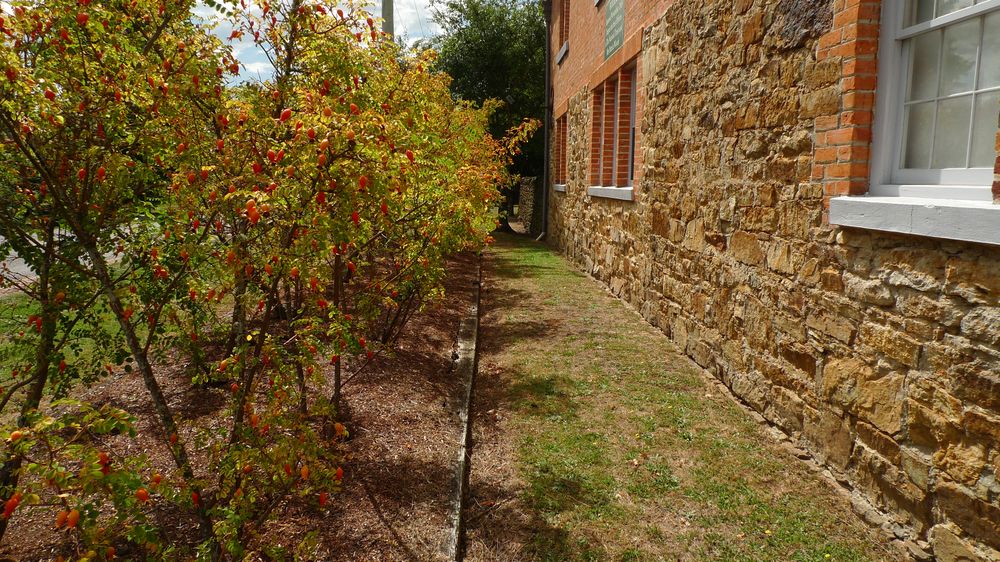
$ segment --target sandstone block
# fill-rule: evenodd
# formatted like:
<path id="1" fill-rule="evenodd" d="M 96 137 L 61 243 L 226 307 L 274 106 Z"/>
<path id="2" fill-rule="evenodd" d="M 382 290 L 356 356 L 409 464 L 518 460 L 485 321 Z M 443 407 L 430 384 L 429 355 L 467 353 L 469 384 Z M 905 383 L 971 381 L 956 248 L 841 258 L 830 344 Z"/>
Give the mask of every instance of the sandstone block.
<path id="1" fill-rule="evenodd" d="M 956 257 L 948 260 L 946 267 L 946 292 L 957 295 L 971 302 L 984 303 L 991 300 L 995 301 L 1000 292 L 1000 276 L 996 275 L 997 268 L 1000 267 L 1000 259 L 994 257 L 988 258 L 984 257 L 977 260 L 963 257 Z"/>
<path id="2" fill-rule="evenodd" d="M 900 432 L 902 428 L 903 397 L 902 390 L 904 382 L 904 376 L 897 373 L 890 373 L 880 378 L 863 381 L 859 386 L 856 410 L 858 416 L 886 433 L 891 435 Z"/>
<path id="3" fill-rule="evenodd" d="M 808 315 L 806 321 L 806 325 L 810 328 L 825 335 L 832 337 L 843 343 L 848 344 L 852 344 L 855 334 L 854 324 L 840 317 L 828 312 L 822 310 L 818 310 Z"/>
<path id="4" fill-rule="evenodd" d="M 871 368 L 858 359 L 850 358 L 846 359 L 835 359 L 828 362 L 823 369 L 822 385 L 820 391 L 821 396 L 847 410 L 852 409 L 858 397 L 858 380 L 869 377 Z"/>
<path id="5" fill-rule="evenodd" d="M 819 116 L 836 114 L 840 110 L 841 98 L 839 87 L 830 87 L 803 95 L 801 100 L 800 117 L 805 118 L 813 118 Z"/>
<path id="6" fill-rule="evenodd" d="M 934 454 L 934 463 L 937 468 L 947 474 L 956 481 L 973 487 L 979 479 L 981 473 L 986 464 L 986 450 L 982 444 L 963 441 L 956 444 L 951 444 L 945 449 Z"/>
<path id="7" fill-rule="evenodd" d="M 906 475 L 916 486 L 925 491 L 929 491 L 929 481 L 931 462 L 920 453 L 912 449 L 902 449 L 900 459 L 900 465 Z"/>
<path id="8" fill-rule="evenodd" d="M 871 304 L 883 306 L 889 306 L 894 304 L 895 300 L 891 292 L 883 283 L 878 280 L 862 278 L 850 273 L 845 273 L 843 277 L 846 292 L 847 296 Z"/>
<path id="9" fill-rule="evenodd" d="M 687 223 L 683 243 L 683 247 L 696 252 L 700 252 L 704 250 L 705 246 L 705 235 L 704 224 L 701 219 L 696 219 Z"/>
<path id="10" fill-rule="evenodd" d="M 761 265 L 765 259 L 765 255 L 759 240 L 753 235 L 749 233 L 741 231 L 737 231 L 732 235 L 729 245 L 729 249 L 734 258 L 743 263 L 750 265 Z"/>
<path id="11" fill-rule="evenodd" d="M 976 404 L 987 410 L 1000 411 L 1000 371 L 992 371 L 982 365 L 973 365 L 967 367 L 959 368 L 954 370 L 955 383 L 954 388 L 954 393 L 957 398 Z"/>
<path id="12" fill-rule="evenodd" d="M 845 468 L 850 460 L 853 444 L 850 427 L 847 421 L 839 415 L 831 410 L 825 408 L 818 410 L 806 407 L 804 411 L 803 430 L 803 438 L 812 445 L 813 450 L 817 452 L 822 459 L 834 466 L 841 469 Z"/>
<path id="13" fill-rule="evenodd" d="M 988 545 L 994 548 L 1000 548 L 1000 507 L 972 496 L 956 484 L 948 482 L 943 482 L 937 486 L 936 493 L 938 505 L 947 516 L 965 532 L 980 539 Z"/>
<path id="14" fill-rule="evenodd" d="M 890 373 L 879 377 L 871 367 L 858 359 L 849 358 L 830 360 L 823 370 L 821 395 L 830 401 L 852 412 L 886 434 L 892 435 L 898 433 L 902 428 L 902 390 L 904 378 L 900 373 Z"/>
<path id="15" fill-rule="evenodd" d="M 899 464 L 901 452 L 898 443 L 890 436 L 880 431 L 875 427 L 870 424 L 863 421 L 857 421 L 855 428 L 858 438 L 869 447 L 877 452 L 892 464 Z"/>
<path id="16" fill-rule="evenodd" d="M 1000 307 L 978 307 L 965 316 L 961 323 L 961 330 L 963 334 L 972 339 L 989 343 L 995 345 L 1000 345 Z"/>
<path id="17" fill-rule="evenodd" d="M 958 431 L 958 426 L 950 421 L 947 417 L 919 402 L 909 399 L 906 403 L 908 415 L 907 420 L 907 434 L 909 441 L 916 445 L 926 447 L 937 447 L 939 443 L 947 442 L 956 438 Z"/>
<path id="18" fill-rule="evenodd" d="M 804 73 L 804 85 L 811 89 L 816 89 L 836 84 L 841 78 L 841 69 L 842 63 L 838 60 L 827 60 L 806 65 Z"/>
<path id="19" fill-rule="evenodd" d="M 781 241 L 774 241 L 770 246 L 767 253 L 767 261 L 768 267 L 775 271 L 791 275 L 797 271 L 794 263 L 794 259 L 791 246 L 787 242 Z"/>
<path id="20" fill-rule="evenodd" d="M 864 324 L 861 328 L 859 336 L 859 343 L 869 346 L 882 356 L 889 358 L 910 367 L 914 367 L 918 365 L 921 349 L 921 345 L 911 337 L 887 327 L 870 324 Z"/>
<path id="21" fill-rule="evenodd" d="M 981 562 L 981 558 L 975 553 L 971 546 L 959 537 L 956 529 L 946 524 L 940 524 L 932 528 L 928 537 L 933 549 L 934 554 L 938 562 Z"/>

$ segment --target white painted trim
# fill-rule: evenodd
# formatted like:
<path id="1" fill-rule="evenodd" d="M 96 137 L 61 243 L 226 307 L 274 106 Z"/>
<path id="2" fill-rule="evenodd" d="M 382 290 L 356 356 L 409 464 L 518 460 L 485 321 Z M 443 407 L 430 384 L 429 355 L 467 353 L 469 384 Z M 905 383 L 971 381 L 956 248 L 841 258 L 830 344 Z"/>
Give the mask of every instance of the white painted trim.
<path id="1" fill-rule="evenodd" d="M 567 191 L 567 185 L 565 184 L 554 184 L 553 188 L 555 192 L 564 193 Z"/>
<path id="2" fill-rule="evenodd" d="M 904 40 L 921 34 L 930 30 L 958 23 L 984 14 L 990 11 L 1000 8 L 1000 0 L 986 0 L 978 4 L 961 9 L 943 16 L 902 29 L 896 34 L 896 38 L 900 40 Z M 903 3 L 899 3 L 901 7 Z"/>
<path id="3" fill-rule="evenodd" d="M 966 201 L 901 197 L 882 197 L 861 196 L 832 198 L 830 202 L 830 223 L 836 225 L 925 236 L 936 238 L 1000 245 L 1000 206 L 984 201 Z"/>
<path id="4" fill-rule="evenodd" d="M 903 34 L 926 25 L 921 23 L 904 31 L 905 2 L 882 2 L 881 28 L 879 45 L 876 98 L 873 132 L 870 184 L 874 186 L 913 186 L 903 191 L 911 193 L 928 184 L 940 184 L 942 188 L 979 186 L 988 191 L 993 183 L 993 170 L 989 168 L 915 170 L 898 168 L 904 133 L 904 89 L 908 81 L 909 63 L 903 40 L 919 33 Z M 928 29 L 938 29 L 955 21 L 979 16 L 1000 8 L 1000 0 L 989 0 L 928 22 Z M 965 199 L 964 194 L 970 191 L 957 188 L 951 195 L 941 195 L 937 193 L 919 194 L 920 197 Z M 982 199 L 977 193 L 971 193 L 972 200 Z"/>
<path id="5" fill-rule="evenodd" d="M 905 185 L 884 184 L 872 186 L 868 195 L 879 197 L 908 197 L 912 198 L 980 201 L 993 202 L 993 196 L 991 187 L 981 186 L 924 185 Z"/>
<path id="6" fill-rule="evenodd" d="M 901 99 L 904 73 L 899 62 L 902 58 L 902 42 L 894 40 L 890 34 L 901 26 L 902 17 L 901 2 L 882 2 L 880 39 L 879 44 L 876 97 L 873 128 L 870 185 L 892 184 L 892 168 L 896 160 L 893 153 L 898 145 L 898 136 L 902 134 L 902 128 L 899 123 L 902 112 L 896 100 Z"/>
<path id="7" fill-rule="evenodd" d="M 569 47 L 569 42 L 568 40 L 563 43 L 556 57 L 557 64 L 561 64 L 564 58 L 568 55 Z"/>
<path id="8" fill-rule="evenodd" d="M 589 186 L 587 190 L 587 194 L 592 197 L 612 199 L 626 201 L 634 201 L 634 189 L 631 187 L 616 187 L 594 186 Z"/>

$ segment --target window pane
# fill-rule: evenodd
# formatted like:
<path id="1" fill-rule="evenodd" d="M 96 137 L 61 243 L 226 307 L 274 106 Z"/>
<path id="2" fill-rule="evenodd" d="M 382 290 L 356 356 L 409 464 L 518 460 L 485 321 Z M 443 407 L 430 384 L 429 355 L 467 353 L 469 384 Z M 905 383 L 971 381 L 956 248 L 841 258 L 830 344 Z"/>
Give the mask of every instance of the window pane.
<path id="1" fill-rule="evenodd" d="M 973 5 L 973 0 L 938 0 L 937 11 L 937 17 L 939 17 Z"/>
<path id="2" fill-rule="evenodd" d="M 982 53 L 982 60 L 980 71 L 979 89 L 1000 86 L 1000 12 L 994 12 L 985 17 L 985 22 Z"/>
<path id="3" fill-rule="evenodd" d="M 903 158 L 905 168 L 928 169 L 930 163 L 931 141 L 933 127 L 935 102 L 928 102 L 909 106 L 907 113 L 906 137 Z"/>
<path id="4" fill-rule="evenodd" d="M 928 21 L 933 18 L 934 12 L 934 0 L 910 0 L 909 3 L 906 21 L 908 26 Z"/>
<path id="5" fill-rule="evenodd" d="M 944 96 L 956 93 L 972 91 L 974 87 L 976 65 L 980 32 L 980 20 L 977 18 L 946 28 L 944 34 L 944 41 L 940 95 Z"/>
<path id="6" fill-rule="evenodd" d="M 913 38 L 911 46 L 911 56 L 912 60 L 910 86 L 910 92 L 907 98 L 908 101 L 931 99 L 935 97 L 938 89 L 938 62 L 940 51 L 941 32 L 936 31 Z"/>
<path id="7" fill-rule="evenodd" d="M 939 102 L 935 136 L 933 161 L 931 167 L 935 169 L 948 168 L 966 168 L 966 161 L 969 131 L 972 107 L 973 96 L 965 96 L 955 99 L 943 100 Z"/>
<path id="8" fill-rule="evenodd" d="M 971 162 L 971 167 L 994 167 L 996 156 L 995 146 L 998 118 L 1000 118 L 1000 90 L 986 94 L 979 94 L 976 98 L 976 104 Z"/>

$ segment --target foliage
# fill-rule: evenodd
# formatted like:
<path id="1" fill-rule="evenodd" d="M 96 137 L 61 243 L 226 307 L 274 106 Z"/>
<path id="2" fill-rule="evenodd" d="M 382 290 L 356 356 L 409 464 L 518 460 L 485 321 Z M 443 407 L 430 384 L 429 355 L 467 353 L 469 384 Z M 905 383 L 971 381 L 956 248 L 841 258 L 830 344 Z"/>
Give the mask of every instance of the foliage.
<path id="1" fill-rule="evenodd" d="M 457 97 L 479 103 L 492 99 L 499 100 L 503 106 L 494 114 L 491 129 L 495 136 L 502 136 L 505 131 L 526 119 L 541 121 L 545 118 L 545 94 L 544 87 L 546 26 L 541 2 L 534 0 L 433 0 L 435 22 L 443 29 L 443 33 L 431 41 L 432 46 L 440 51 L 439 69 L 456 78 L 450 87 Z M 514 171 L 525 176 L 542 176 L 544 140 L 536 136 L 525 146 L 523 154 L 515 160 Z"/>
<path id="2" fill-rule="evenodd" d="M 34 276 L 3 272 L 4 280 L 28 298 L 30 331 L 12 351 L 33 374 L 6 395 L 22 407 L 4 448 L 0 500 L 18 499 L 0 524 L 24 510 L 55 509 L 40 483 L 53 485 L 61 512 L 74 507 L 81 514 L 69 532 L 84 558 L 110 558 L 112 545 L 165 557 L 194 555 L 206 559 L 241 559 L 259 530 L 297 497 L 321 511 L 342 485 L 344 428 L 340 389 L 379 353 L 389 352 L 406 320 L 440 290 L 444 259 L 453 252 L 481 248 L 495 224 L 491 211 L 512 155 L 534 131 L 534 123 L 522 121 L 500 141 L 487 134 L 493 103 L 482 109 L 451 99 L 448 76 L 431 71 L 436 55 L 403 56 L 362 11 L 338 9 L 333 1 L 254 2 L 224 9 L 234 28 L 230 41 L 249 36 L 274 64 L 272 80 L 232 83 L 242 69 L 231 48 L 191 18 L 191 2 L 167 5 L 151 0 L 53 0 L 43 5 L 21 2 L 3 16 L 0 91 L 0 178 L 7 204 L 0 214 L 1 251 L 25 259 Z M 162 476 L 140 460 L 98 449 L 99 434 L 132 431 L 128 413 L 41 401 L 42 391 L 65 395 L 77 379 L 133 374 L 141 378 L 154 411 L 158 435 L 176 465 Z M 180 355 L 190 358 L 192 385 L 222 383 L 232 391 L 227 415 L 208 428 L 183 424 L 168 402 L 152 365 Z M 201 543 L 184 555 L 185 545 L 171 543 L 152 514 L 154 502 L 187 511 L 200 521 Z M 192 442 L 207 444 L 208 459 L 191 460 Z M 80 469 L 109 466 L 101 454 L 117 458 L 111 473 Z M 108 416 L 125 424 L 107 429 Z"/>

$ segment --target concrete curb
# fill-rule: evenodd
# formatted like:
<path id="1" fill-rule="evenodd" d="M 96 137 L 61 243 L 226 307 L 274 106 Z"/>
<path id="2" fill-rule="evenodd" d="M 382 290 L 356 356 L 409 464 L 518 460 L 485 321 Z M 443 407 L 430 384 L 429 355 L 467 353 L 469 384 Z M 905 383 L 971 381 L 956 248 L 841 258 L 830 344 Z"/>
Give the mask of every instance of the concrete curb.
<path id="1" fill-rule="evenodd" d="M 445 558 L 450 561 L 461 562 L 464 556 L 463 547 L 464 533 L 463 508 L 468 481 L 471 441 L 471 419 L 470 412 L 473 389 L 478 365 L 478 339 L 482 274 L 482 255 L 479 254 L 477 264 L 477 279 L 474 283 L 474 293 L 473 302 L 468 312 L 460 323 L 454 372 L 461 382 L 461 389 L 456 411 L 462 431 L 459 443 L 453 480 L 453 489 L 448 501 L 448 526 L 442 551 Z"/>

